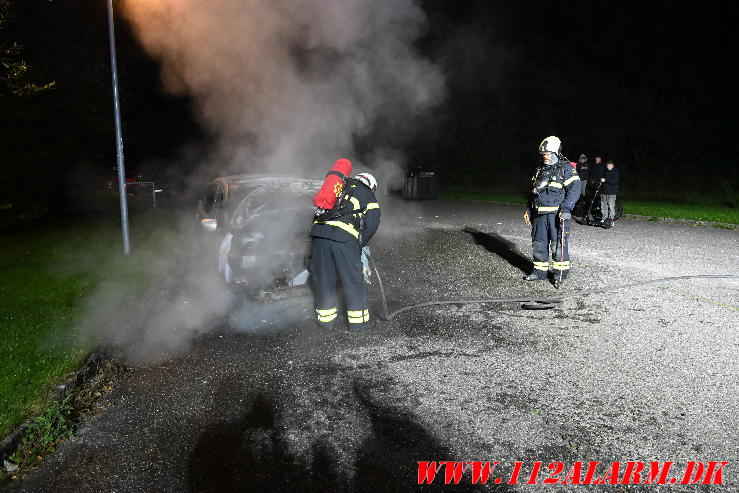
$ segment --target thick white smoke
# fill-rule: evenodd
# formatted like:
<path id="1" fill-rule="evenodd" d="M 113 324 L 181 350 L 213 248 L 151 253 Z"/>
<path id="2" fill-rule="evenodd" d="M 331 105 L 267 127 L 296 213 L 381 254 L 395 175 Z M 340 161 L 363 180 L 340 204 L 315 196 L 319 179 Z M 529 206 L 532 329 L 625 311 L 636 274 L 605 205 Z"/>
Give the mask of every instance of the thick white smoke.
<path id="1" fill-rule="evenodd" d="M 425 15 L 413 0 L 125 0 L 125 11 L 145 48 L 161 62 L 163 83 L 167 90 L 193 99 L 198 117 L 216 141 L 215 154 L 202 162 L 191 179 L 193 188 L 200 189 L 212 178 L 228 174 L 263 172 L 322 178 L 338 156 L 353 159 L 356 168 L 375 169 L 380 183 L 379 197 L 383 197 L 389 187 L 399 188 L 405 164 L 403 153 L 392 147 L 391 135 L 401 142 L 413 132 L 424 112 L 441 100 L 444 83 L 439 69 L 416 53 L 413 44 L 423 34 Z M 100 287 L 89 301 L 89 307 L 80 326 L 83 339 L 120 348 L 127 358 L 136 361 L 157 361 L 187 349 L 191 341 L 216 326 L 226 323 L 242 331 L 259 331 L 288 322 L 286 309 L 244 302 L 242 295 L 231 296 L 218 272 L 219 235 L 203 238 L 189 208 L 180 228 L 156 242 L 160 248 L 149 257 L 139 255 L 157 281 L 134 296 L 122 284 L 113 282 Z M 357 157 L 354 147 L 359 136 L 363 155 Z M 302 311 L 296 309 L 289 316 L 306 319 Z M 306 238 L 309 222 L 299 235 Z M 383 219 L 384 229 L 393 226 Z M 384 137 L 375 142 L 373 134 Z M 280 230 L 284 223 L 271 226 Z"/>
<path id="2" fill-rule="evenodd" d="M 416 52 L 413 44 L 424 32 L 426 17 L 414 0 L 125 0 L 125 11 L 145 48 L 162 63 L 162 80 L 168 91 L 193 97 L 199 118 L 217 139 L 217 169 L 230 172 L 263 171 L 300 173 L 325 171 L 337 157 L 353 157 L 354 137 L 367 135 L 379 123 L 385 135 L 410 132 L 421 113 L 441 100 L 444 80 L 438 68 Z"/>

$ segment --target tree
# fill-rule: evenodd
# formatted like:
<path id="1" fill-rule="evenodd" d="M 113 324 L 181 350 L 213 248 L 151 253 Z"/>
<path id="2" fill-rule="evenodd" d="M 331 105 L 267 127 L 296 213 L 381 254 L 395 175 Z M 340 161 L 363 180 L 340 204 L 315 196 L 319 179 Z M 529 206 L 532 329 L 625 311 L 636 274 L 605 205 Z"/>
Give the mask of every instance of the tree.
<path id="1" fill-rule="evenodd" d="M 40 85 L 27 80 L 28 66 L 22 58 L 22 46 L 15 40 L 8 39 L 6 28 L 10 19 L 10 10 L 13 4 L 11 0 L 0 0 L 0 96 L 11 95 L 20 96 L 33 94 L 42 91 L 52 90 L 55 86 L 55 81 Z"/>

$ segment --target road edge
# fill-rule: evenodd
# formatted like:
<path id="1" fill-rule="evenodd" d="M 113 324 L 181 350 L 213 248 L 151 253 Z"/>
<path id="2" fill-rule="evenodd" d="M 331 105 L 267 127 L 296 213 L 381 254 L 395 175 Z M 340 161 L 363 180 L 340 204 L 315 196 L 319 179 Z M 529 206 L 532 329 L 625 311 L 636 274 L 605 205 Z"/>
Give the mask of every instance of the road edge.
<path id="1" fill-rule="evenodd" d="M 53 393 L 53 401 L 61 400 L 75 391 L 81 389 L 98 371 L 104 362 L 112 359 L 112 354 L 107 348 L 99 347 L 89 353 L 81 367 L 67 374 L 63 384 L 58 385 Z M 2 467 L 2 462 L 15 452 L 29 425 L 33 422 L 32 418 L 22 423 L 8 434 L 0 440 L 0 467 Z"/>

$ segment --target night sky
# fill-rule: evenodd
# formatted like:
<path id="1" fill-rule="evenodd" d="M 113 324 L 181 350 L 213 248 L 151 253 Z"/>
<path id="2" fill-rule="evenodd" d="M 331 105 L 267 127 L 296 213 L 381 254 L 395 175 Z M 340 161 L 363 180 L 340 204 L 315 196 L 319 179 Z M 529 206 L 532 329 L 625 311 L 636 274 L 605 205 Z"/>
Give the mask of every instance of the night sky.
<path id="1" fill-rule="evenodd" d="M 640 2 L 546 1 L 458 1 L 428 0 L 420 2 L 429 19 L 427 33 L 415 43 L 419 52 L 441 66 L 447 83 L 445 101 L 419 122 L 416 135 L 401 142 L 411 164 L 438 170 L 446 186 L 521 189 L 537 159 L 536 147 L 543 137 L 554 133 L 563 139 L 565 153 L 573 162 L 581 152 L 613 158 L 621 170 L 624 194 L 659 193 L 664 199 L 677 199 L 687 193 L 717 197 L 736 196 L 739 177 L 732 156 L 736 139 L 737 77 L 734 33 L 738 8 L 735 2 L 660 1 Z M 0 150 L 4 175 L 3 194 L 13 194 L 19 183 L 35 181 L 39 196 L 54 196 L 60 180 L 73 183 L 90 170 L 111 174 L 115 158 L 105 2 L 96 0 L 19 0 L 1 41 L 16 40 L 23 45 L 30 78 L 36 82 L 56 81 L 57 90 L 28 98 L 0 97 Z M 159 63 L 146 55 L 123 18 L 116 18 L 127 167 L 155 170 L 187 148 L 205 149 L 210 136 L 196 121 L 189 98 L 166 95 L 159 81 Z M 372 147 L 372 135 L 362 137 L 357 148 Z"/>

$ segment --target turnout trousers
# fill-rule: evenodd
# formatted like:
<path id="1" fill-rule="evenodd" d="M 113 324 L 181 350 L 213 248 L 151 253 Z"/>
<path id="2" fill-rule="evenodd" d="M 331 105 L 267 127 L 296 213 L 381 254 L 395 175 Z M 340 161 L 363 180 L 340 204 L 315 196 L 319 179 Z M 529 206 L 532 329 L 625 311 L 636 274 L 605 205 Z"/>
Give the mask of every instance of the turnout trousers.
<path id="1" fill-rule="evenodd" d="M 337 297 L 337 278 L 341 283 L 346 301 L 347 317 L 350 330 L 360 330 L 366 327 L 369 322 L 368 297 L 362 269 L 360 244 L 356 241 L 341 242 L 319 237 L 313 237 L 311 244 L 311 258 L 310 271 L 314 286 L 316 316 L 319 326 L 333 327 L 338 316 Z"/>
<path id="2" fill-rule="evenodd" d="M 550 251 L 552 255 L 552 272 L 557 280 L 560 275 L 563 280 L 567 278 L 570 268 L 568 248 L 568 241 L 570 233 L 570 226 L 569 221 L 564 221 L 564 242 L 562 246 L 562 225 L 557 213 L 535 214 L 532 220 L 532 233 L 533 261 L 534 267 L 533 274 L 543 279 L 548 278 Z"/>

